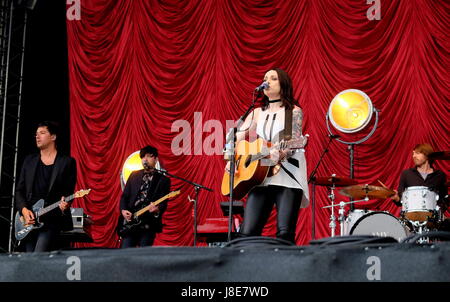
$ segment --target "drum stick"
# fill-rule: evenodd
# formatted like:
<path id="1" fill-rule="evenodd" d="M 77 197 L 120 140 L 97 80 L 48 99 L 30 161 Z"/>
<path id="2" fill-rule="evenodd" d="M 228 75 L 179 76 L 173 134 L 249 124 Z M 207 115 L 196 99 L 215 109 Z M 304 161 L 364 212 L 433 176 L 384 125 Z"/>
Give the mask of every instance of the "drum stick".
<path id="1" fill-rule="evenodd" d="M 396 191 L 389 188 L 383 183 L 378 179 L 378 181 L 381 185 L 383 187 L 388 190 L 392 192 L 392 195 L 398 194 L 397 193 Z"/>
<path id="2" fill-rule="evenodd" d="M 382 186 L 383 187 L 386 189 L 390 190 L 392 189 L 390 189 L 384 184 L 379 180 L 378 181 Z"/>

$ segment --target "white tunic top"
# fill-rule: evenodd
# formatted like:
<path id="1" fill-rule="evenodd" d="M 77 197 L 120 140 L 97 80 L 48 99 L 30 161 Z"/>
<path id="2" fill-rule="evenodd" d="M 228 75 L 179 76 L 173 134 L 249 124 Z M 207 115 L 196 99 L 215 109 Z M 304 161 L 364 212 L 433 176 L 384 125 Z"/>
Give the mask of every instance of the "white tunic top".
<path id="1" fill-rule="evenodd" d="M 298 161 L 299 166 L 298 167 L 286 160 L 281 163 L 296 179 L 296 181 L 281 168 L 276 175 L 266 178 L 260 186 L 274 185 L 292 188 L 301 189 L 303 190 L 303 195 L 301 205 L 302 209 L 309 205 L 309 192 L 307 180 L 307 172 L 305 154 L 304 150 L 296 150 L 291 157 L 292 158 Z M 281 131 L 284 129 L 285 112 L 285 108 L 283 107 L 278 111 L 271 113 L 267 110 L 263 111 L 261 109 L 257 123 L 256 134 L 260 137 L 267 141 L 271 141 L 273 144 L 277 142 Z"/>

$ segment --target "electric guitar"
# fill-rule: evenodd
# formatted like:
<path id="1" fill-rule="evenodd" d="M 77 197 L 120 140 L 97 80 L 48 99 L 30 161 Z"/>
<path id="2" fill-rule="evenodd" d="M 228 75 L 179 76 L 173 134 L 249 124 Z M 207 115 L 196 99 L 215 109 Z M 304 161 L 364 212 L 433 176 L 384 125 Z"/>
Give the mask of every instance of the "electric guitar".
<path id="1" fill-rule="evenodd" d="M 15 238 L 20 241 L 24 239 L 31 231 L 41 228 L 45 224 L 39 221 L 40 217 L 55 209 L 59 207 L 61 200 L 50 205 L 44 208 L 45 203 L 44 199 L 40 199 L 33 205 L 32 209 L 35 219 L 35 224 L 30 225 L 26 223 L 25 218 L 17 212 L 15 218 Z M 88 189 L 86 190 L 81 190 L 69 196 L 64 198 L 64 201 L 70 203 L 73 199 L 82 197 L 88 194 L 92 189 Z"/>
<path id="2" fill-rule="evenodd" d="M 302 149 L 306 146 L 308 134 L 298 139 L 286 141 L 282 141 L 281 143 L 273 144 L 267 142 L 260 138 L 250 143 L 244 140 L 240 141 L 236 147 L 235 162 L 237 168 L 234 179 L 233 194 L 233 198 L 237 199 L 241 199 L 254 187 L 262 183 L 266 177 L 276 175 L 279 171 L 282 165 L 278 162 L 273 162 L 269 159 L 270 153 L 273 149 Z M 230 174 L 226 171 L 223 177 L 221 189 L 222 194 L 226 196 L 230 194 Z"/>
<path id="3" fill-rule="evenodd" d="M 147 213 L 150 208 L 152 204 L 156 206 L 167 199 L 174 197 L 180 194 L 181 192 L 179 189 L 178 191 L 174 191 L 169 193 L 161 198 L 153 202 L 141 209 L 135 212 L 130 220 L 131 221 L 126 221 L 121 214 L 119 217 L 119 222 L 117 228 L 117 232 L 120 237 L 124 237 L 125 236 L 134 229 L 142 223 L 142 221 L 139 217 L 144 214 Z"/>

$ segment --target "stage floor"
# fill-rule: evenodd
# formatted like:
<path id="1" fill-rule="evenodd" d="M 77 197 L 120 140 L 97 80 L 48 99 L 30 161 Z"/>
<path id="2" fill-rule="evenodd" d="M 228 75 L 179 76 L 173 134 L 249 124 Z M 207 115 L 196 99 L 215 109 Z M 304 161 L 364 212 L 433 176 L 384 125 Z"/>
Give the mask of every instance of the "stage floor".
<path id="1" fill-rule="evenodd" d="M 404 282 L 433 281 L 450 282 L 450 242 L 440 242 L 422 245 L 405 243 L 312 245 L 306 246 L 281 246 L 271 245 L 227 247 L 154 247 L 123 249 L 84 249 L 64 250 L 46 253 L 24 253 L 0 255 L 0 281 L 89 281 L 178 282 L 331 282 L 339 281 L 386 282 L 399 281 Z"/>

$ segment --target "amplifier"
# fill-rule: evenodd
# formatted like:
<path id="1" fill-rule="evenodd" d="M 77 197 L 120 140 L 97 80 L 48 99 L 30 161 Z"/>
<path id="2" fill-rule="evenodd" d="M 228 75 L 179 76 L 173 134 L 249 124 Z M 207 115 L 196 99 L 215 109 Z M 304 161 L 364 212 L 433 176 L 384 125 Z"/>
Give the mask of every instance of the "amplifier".
<path id="1" fill-rule="evenodd" d="M 87 217 L 84 213 L 84 212 L 83 208 L 71 208 L 71 212 L 73 224 L 74 229 L 83 229 L 85 226 L 85 218 Z"/>

